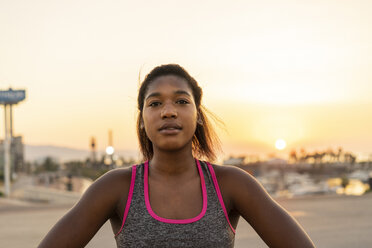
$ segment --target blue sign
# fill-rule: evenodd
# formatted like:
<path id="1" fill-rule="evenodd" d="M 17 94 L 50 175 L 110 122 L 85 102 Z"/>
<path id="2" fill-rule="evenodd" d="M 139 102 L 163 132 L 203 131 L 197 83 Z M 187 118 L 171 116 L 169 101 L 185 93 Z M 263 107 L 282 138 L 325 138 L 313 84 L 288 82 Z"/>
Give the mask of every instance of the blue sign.
<path id="1" fill-rule="evenodd" d="M 14 104 L 19 102 L 25 99 L 25 90 L 12 90 L 10 87 L 9 90 L 5 91 L 0 91 L 0 104 Z"/>

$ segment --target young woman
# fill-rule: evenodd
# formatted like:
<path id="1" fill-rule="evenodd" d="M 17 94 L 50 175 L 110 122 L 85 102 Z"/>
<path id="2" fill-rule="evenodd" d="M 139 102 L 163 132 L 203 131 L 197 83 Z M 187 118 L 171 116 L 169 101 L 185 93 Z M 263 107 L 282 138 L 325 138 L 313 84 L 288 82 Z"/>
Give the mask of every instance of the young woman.
<path id="1" fill-rule="evenodd" d="M 51 230 L 38 247 L 84 247 L 106 221 L 110 220 L 118 247 L 233 247 L 236 227 L 240 216 L 244 218 L 256 231 L 269 247 L 314 247 L 313 243 L 297 222 L 267 194 L 263 188 L 254 178 L 244 171 L 234 167 L 213 165 L 198 159 L 203 157 L 209 161 L 215 160 L 215 149 L 218 144 L 218 140 L 211 127 L 201 105 L 202 91 L 195 80 L 179 65 L 172 64 L 156 67 L 147 75 L 140 88 L 138 96 L 138 107 L 139 111 L 137 129 L 141 150 L 146 162 L 127 169 L 112 170 L 93 183 L 80 200 Z"/>

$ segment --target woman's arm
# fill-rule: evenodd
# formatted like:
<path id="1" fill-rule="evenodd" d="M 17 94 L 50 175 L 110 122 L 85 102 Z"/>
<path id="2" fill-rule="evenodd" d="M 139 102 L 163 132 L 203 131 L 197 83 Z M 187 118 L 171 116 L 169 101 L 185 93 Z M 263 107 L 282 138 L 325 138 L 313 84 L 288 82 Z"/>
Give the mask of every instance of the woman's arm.
<path id="1" fill-rule="evenodd" d="M 228 193 L 232 206 L 255 230 L 266 244 L 270 247 L 283 247 L 287 248 L 294 247 L 309 248 L 315 247 L 310 238 L 295 219 L 283 208 L 271 198 L 258 181 L 246 172 L 236 167 L 225 167 L 224 169 L 223 184 Z"/>
<path id="2" fill-rule="evenodd" d="M 118 169 L 107 173 L 92 184 L 84 194 L 77 204 L 64 216 L 59 220 L 40 243 L 39 248 L 54 247 L 84 247 L 107 220 L 111 217 L 116 214 L 117 205 L 124 195 L 128 193 L 129 189 L 131 171 L 128 169 Z"/>

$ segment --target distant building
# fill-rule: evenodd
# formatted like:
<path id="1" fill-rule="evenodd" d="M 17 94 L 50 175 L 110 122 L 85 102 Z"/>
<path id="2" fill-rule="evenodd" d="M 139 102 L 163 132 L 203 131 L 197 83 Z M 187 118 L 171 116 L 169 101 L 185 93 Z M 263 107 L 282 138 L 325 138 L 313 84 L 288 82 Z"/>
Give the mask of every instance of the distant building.
<path id="1" fill-rule="evenodd" d="M 288 164 L 287 160 L 278 158 L 272 158 L 268 160 L 263 164 L 272 165 L 286 165 Z"/>
<path id="2" fill-rule="evenodd" d="M 227 159 L 223 161 L 223 165 L 230 165 L 238 167 L 244 170 L 254 176 L 256 176 L 260 174 L 261 172 L 261 162 L 259 162 L 257 158 L 255 162 L 249 162 L 252 160 L 248 157 L 244 156 L 236 157 L 232 157 L 232 156 Z"/>
<path id="3" fill-rule="evenodd" d="M 22 136 L 13 136 L 11 142 L 11 171 L 14 172 L 26 171 L 24 159 L 24 145 L 22 141 Z M 0 140 L 0 170 L 3 171 L 4 169 L 4 140 Z"/>
<path id="4" fill-rule="evenodd" d="M 243 157 L 231 157 L 223 161 L 223 165 L 232 165 L 237 166 L 246 164 L 245 163 L 245 157 L 241 156 Z"/>

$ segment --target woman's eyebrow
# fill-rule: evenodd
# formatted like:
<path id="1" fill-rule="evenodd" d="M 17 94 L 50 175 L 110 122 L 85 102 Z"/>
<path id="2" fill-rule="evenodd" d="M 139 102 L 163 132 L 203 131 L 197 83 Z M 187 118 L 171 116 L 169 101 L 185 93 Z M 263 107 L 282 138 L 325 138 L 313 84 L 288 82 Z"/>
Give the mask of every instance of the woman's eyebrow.
<path id="1" fill-rule="evenodd" d="M 177 90 L 173 92 L 175 93 L 174 94 L 182 95 L 186 95 L 191 97 L 191 96 L 187 91 L 181 90 Z"/>
<path id="2" fill-rule="evenodd" d="M 186 91 L 182 90 L 177 90 L 173 92 L 174 94 L 181 95 L 186 95 L 190 97 L 192 96 Z M 159 92 L 154 92 L 150 94 L 146 97 L 145 101 L 146 100 L 152 97 L 156 97 L 161 96 L 161 93 Z"/>
<path id="3" fill-rule="evenodd" d="M 150 94 L 146 97 L 145 101 L 146 100 L 149 98 L 158 96 L 162 95 L 158 92 L 154 92 Z"/>

